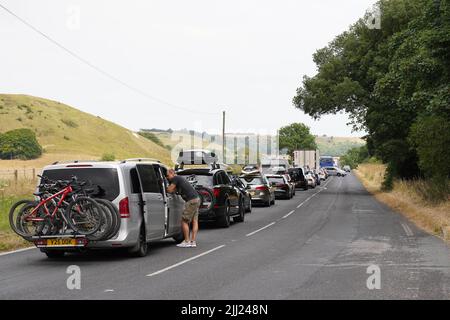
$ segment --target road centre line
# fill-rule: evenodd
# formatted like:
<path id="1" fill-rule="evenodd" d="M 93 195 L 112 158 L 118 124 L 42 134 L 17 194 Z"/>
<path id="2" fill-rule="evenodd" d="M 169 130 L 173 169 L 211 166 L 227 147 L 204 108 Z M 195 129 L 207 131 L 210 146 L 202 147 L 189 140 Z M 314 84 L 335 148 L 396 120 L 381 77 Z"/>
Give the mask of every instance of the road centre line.
<path id="1" fill-rule="evenodd" d="M 222 245 L 217 247 L 197 255 L 182 261 L 170 266 L 160 270 L 147 275 L 147 277 L 151 277 L 157 275 L 158 275 L 172 269 L 201 257 L 211 253 L 225 247 L 225 245 Z"/>
<path id="2" fill-rule="evenodd" d="M 294 210 L 290 211 L 289 213 L 282 217 L 284 219 L 288 217 L 296 211 Z"/>
<path id="3" fill-rule="evenodd" d="M 273 222 L 257 230 L 246 235 L 248 237 L 253 235 L 275 224 L 277 222 Z"/>

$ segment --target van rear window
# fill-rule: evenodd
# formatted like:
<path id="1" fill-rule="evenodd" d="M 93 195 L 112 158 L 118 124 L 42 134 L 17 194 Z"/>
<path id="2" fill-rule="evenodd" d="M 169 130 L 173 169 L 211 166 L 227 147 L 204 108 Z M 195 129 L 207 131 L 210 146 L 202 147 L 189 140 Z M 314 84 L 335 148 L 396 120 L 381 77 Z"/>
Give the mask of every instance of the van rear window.
<path id="1" fill-rule="evenodd" d="M 97 192 L 92 195 L 95 197 L 112 201 L 118 197 L 120 193 L 120 189 L 117 169 L 111 168 L 72 168 L 68 169 L 63 169 L 45 170 L 42 174 L 52 180 L 70 180 L 73 176 L 77 177 L 79 181 L 86 181 L 87 183 L 85 188 L 92 189 L 92 188 Z"/>

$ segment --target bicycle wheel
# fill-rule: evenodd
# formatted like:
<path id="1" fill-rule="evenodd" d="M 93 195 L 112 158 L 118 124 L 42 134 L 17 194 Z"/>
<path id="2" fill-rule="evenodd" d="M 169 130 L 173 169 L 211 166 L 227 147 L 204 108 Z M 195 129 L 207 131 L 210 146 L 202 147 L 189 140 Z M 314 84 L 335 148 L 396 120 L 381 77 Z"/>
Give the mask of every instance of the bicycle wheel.
<path id="1" fill-rule="evenodd" d="M 41 207 L 35 211 L 37 203 L 30 203 L 23 206 L 17 215 L 15 223 L 17 227 L 14 231 L 19 235 L 23 237 L 28 240 L 33 236 L 40 235 L 47 224 L 45 220 L 45 214 Z M 42 219 L 37 221 L 36 219 Z"/>
<path id="2" fill-rule="evenodd" d="M 90 198 L 86 197 L 79 197 L 70 203 L 65 213 L 68 224 L 71 229 L 75 232 L 84 235 L 91 235 L 95 233 L 100 227 L 103 217 L 103 211 L 96 201 Z"/>
<path id="3" fill-rule="evenodd" d="M 109 208 L 109 212 L 111 219 L 111 224 L 109 232 L 106 234 L 104 240 L 110 239 L 111 238 L 115 235 L 116 235 L 120 228 L 121 220 L 119 212 L 116 206 L 111 202 L 107 200 L 103 199 L 95 199 L 98 203 L 103 204 Z"/>
<path id="4" fill-rule="evenodd" d="M 34 203 L 36 205 L 38 204 L 34 201 L 30 200 L 21 200 L 15 203 L 14 203 L 9 212 L 9 221 L 11 229 L 16 233 L 20 235 L 18 231 L 17 218 L 18 215 L 20 211 L 23 207 L 25 205 Z"/>
<path id="5" fill-rule="evenodd" d="M 88 239 L 94 241 L 106 240 L 106 238 L 110 232 L 111 231 L 112 221 L 112 216 L 110 212 L 109 211 L 109 207 L 102 202 L 95 200 L 98 204 L 100 207 L 102 211 L 101 220 L 100 226 L 96 232 L 88 236 Z"/>

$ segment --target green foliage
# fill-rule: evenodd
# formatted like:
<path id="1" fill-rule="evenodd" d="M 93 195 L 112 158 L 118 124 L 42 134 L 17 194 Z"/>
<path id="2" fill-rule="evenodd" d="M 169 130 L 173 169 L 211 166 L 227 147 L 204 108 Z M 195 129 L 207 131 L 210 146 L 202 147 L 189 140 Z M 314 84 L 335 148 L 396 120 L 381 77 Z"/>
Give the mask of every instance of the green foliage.
<path id="1" fill-rule="evenodd" d="M 39 158 L 42 154 L 42 148 L 39 144 L 33 131 L 29 129 L 15 129 L 17 130 L 12 130 L 0 135 L 0 159 L 20 159 L 25 160 Z"/>
<path id="2" fill-rule="evenodd" d="M 446 177 L 450 175 L 450 120 L 441 116 L 431 115 L 418 118 L 411 128 L 410 140 L 415 147 L 419 156 L 419 167 L 430 177 L 434 175 Z"/>
<path id="3" fill-rule="evenodd" d="M 288 154 L 292 154 L 294 150 L 300 150 L 305 149 L 310 150 L 314 150 L 318 147 L 315 142 L 315 136 L 311 135 L 309 127 L 301 123 L 294 123 L 287 126 L 280 128 L 279 133 L 279 146 L 280 150 L 286 148 L 288 152 Z"/>
<path id="4" fill-rule="evenodd" d="M 111 153 L 106 153 L 102 155 L 101 161 L 115 161 L 115 155 Z"/>
<path id="5" fill-rule="evenodd" d="M 151 141 L 162 147 L 167 148 L 159 138 L 153 133 L 148 131 L 142 130 L 138 132 L 138 134 Z"/>
<path id="6" fill-rule="evenodd" d="M 368 150 L 366 145 L 363 146 L 354 148 L 353 148 L 347 151 L 347 153 L 340 158 L 340 163 L 343 165 L 348 165 L 353 169 L 357 168 L 358 165 L 362 163 L 367 161 L 369 159 L 369 155 Z"/>
<path id="7" fill-rule="evenodd" d="M 430 129 L 430 124 L 425 122 L 428 116 L 438 115 L 449 121 L 450 107 L 450 2 L 439 0 L 382 0 L 378 2 L 382 13 L 381 20 L 381 30 L 367 28 L 362 18 L 347 31 L 338 36 L 326 47 L 317 51 L 313 56 L 319 72 L 313 77 L 305 77 L 293 100 L 294 105 L 313 117 L 318 118 L 324 114 L 336 113 L 343 110 L 350 113 L 355 128 L 364 128 L 368 133 L 366 139 L 369 152 L 379 158 L 388 165 L 386 173 L 386 188 L 390 188 L 394 177 L 411 178 L 423 175 L 423 171 L 432 176 L 437 175 L 438 165 L 428 165 L 429 155 L 443 151 L 442 141 L 431 142 L 417 132 L 423 132 L 423 125 Z M 450 133 L 439 132 L 448 137 Z M 443 149 L 449 150 L 448 145 Z"/>

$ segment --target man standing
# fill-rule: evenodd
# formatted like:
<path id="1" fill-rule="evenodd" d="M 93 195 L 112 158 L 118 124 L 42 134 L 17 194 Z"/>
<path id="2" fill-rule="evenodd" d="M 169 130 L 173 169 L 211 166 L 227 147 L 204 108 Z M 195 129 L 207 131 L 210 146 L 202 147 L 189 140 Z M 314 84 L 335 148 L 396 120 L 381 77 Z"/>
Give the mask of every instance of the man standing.
<path id="1" fill-rule="evenodd" d="M 196 247 L 196 238 L 198 231 L 198 214 L 200 203 L 200 199 L 198 194 L 194 187 L 184 178 L 180 176 L 177 176 L 174 170 L 170 169 L 167 174 L 167 179 L 169 180 L 170 184 L 167 189 L 167 193 L 174 193 L 178 191 L 185 202 L 185 208 L 182 215 L 182 228 L 184 239 L 185 240 L 176 246 L 180 247 Z M 192 229 L 191 238 L 189 238 L 190 232 L 190 225 L 192 222 Z"/>

